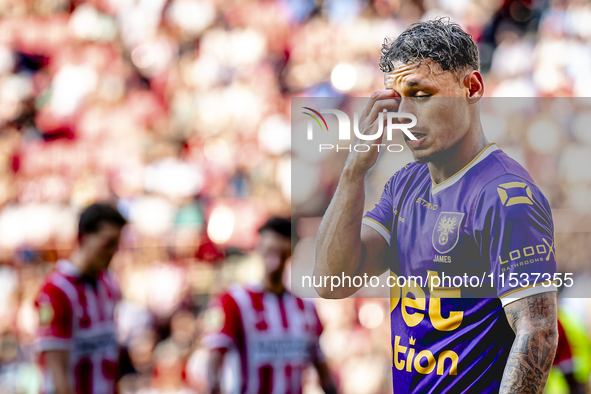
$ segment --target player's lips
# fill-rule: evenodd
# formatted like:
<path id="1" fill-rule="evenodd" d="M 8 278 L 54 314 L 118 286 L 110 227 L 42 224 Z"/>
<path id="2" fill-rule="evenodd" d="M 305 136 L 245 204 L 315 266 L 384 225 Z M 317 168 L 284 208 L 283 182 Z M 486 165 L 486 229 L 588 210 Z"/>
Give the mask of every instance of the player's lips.
<path id="1" fill-rule="evenodd" d="M 414 131 L 411 130 L 411 132 L 416 139 L 417 140 L 412 140 L 408 138 L 406 138 L 408 145 L 412 148 L 417 148 L 421 146 L 425 141 L 427 137 L 427 134 L 422 132 Z"/>

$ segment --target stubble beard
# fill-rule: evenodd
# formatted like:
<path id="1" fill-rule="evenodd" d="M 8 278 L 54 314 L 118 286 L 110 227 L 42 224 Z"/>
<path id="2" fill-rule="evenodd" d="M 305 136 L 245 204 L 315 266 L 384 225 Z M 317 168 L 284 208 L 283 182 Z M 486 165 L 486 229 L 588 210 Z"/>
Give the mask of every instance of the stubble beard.
<path id="1" fill-rule="evenodd" d="M 447 154 L 445 150 L 437 150 L 430 154 L 417 156 L 414 150 L 409 146 L 407 141 L 405 141 L 412 154 L 415 161 L 418 164 L 436 163 L 445 161 Z M 421 152 L 423 151 L 418 151 Z"/>

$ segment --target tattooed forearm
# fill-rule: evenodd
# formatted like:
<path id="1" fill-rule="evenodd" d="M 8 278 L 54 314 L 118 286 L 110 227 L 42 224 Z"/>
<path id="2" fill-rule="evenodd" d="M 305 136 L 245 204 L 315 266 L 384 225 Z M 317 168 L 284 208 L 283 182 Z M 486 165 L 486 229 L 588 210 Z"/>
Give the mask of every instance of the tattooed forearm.
<path id="1" fill-rule="evenodd" d="M 549 311 L 550 305 L 548 298 L 527 298 L 527 302 L 529 313 L 530 319 L 538 319 L 542 320 L 549 315 Z"/>
<path id="2" fill-rule="evenodd" d="M 512 350 L 517 353 L 522 354 L 528 354 L 529 350 L 529 342 L 530 334 L 523 334 L 516 337 L 514 343 L 513 348 Z"/>
<path id="3" fill-rule="evenodd" d="M 500 393 L 506 394 L 513 393 L 530 393 L 535 394 L 543 392 L 551 365 L 555 354 L 558 339 L 556 323 L 556 304 L 555 293 L 544 293 L 513 302 L 504 308 L 509 322 L 516 333 L 516 337 L 511 350 L 503 376 Z"/>
<path id="4" fill-rule="evenodd" d="M 538 368 L 532 368 L 528 365 L 523 364 L 518 360 L 514 358 L 510 358 L 506 366 L 503 380 L 501 390 L 502 393 L 537 393 L 542 391 L 542 382 L 544 375 L 542 371 Z M 513 381 L 510 381 L 504 377 L 506 376 L 511 377 Z"/>

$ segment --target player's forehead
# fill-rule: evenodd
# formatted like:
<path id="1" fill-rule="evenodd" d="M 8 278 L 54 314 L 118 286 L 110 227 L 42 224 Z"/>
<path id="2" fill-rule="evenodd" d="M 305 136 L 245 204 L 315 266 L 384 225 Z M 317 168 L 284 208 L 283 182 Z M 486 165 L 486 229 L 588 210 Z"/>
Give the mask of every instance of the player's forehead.
<path id="1" fill-rule="evenodd" d="M 121 227 L 115 224 L 104 221 L 99 224 L 98 230 L 95 234 L 98 236 L 105 238 L 119 237 L 120 234 L 122 229 Z"/>
<path id="2" fill-rule="evenodd" d="M 391 72 L 384 73 L 384 84 L 386 89 L 393 89 L 399 91 L 404 89 L 426 87 L 442 86 L 451 83 L 457 82 L 455 76 L 452 72 L 443 70 L 439 64 L 431 59 L 425 59 L 408 64 L 397 61 L 392 63 L 393 68 Z"/>

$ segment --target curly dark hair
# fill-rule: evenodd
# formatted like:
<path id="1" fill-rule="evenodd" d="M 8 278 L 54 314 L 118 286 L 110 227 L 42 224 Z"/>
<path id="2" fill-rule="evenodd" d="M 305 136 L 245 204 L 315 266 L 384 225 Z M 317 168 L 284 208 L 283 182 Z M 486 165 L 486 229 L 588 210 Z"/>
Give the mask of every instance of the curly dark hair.
<path id="1" fill-rule="evenodd" d="M 479 70 L 480 66 L 478 50 L 470 34 L 466 33 L 458 24 L 451 22 L 449 18 L 440 18 L 432 20 L 418 22 L 411 25 L 395 39 L 386 38 L 381 50 L 380 69 L 384 72 L 392 72 L 394 61 L 399 61 L 405 64 L 420 63 L 424 59 L 430 58 L 441 66 L 444 71 L 450 71 L 457 75 L 467 69 Z"/>

